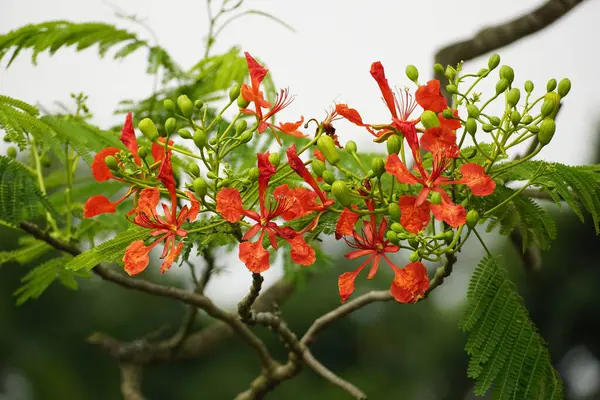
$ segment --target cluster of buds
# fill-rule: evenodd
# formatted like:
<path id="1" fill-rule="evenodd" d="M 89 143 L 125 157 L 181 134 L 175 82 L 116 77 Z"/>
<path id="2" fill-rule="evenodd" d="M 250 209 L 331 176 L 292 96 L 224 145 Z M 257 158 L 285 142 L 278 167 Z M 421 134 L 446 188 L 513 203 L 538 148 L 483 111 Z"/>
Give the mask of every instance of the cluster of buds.
<path id="1" fill-rule="evenodd" d="M 207 227 L 192 225 L 202 204 L 203 212 L 222 217 L 222 223 L 236 224 L 242 231 L 238 256 L 250 271 L 260 274 L 271 267 L 270 251 L 289 245 L 291 260 L 306 267 L 316 262 L 316 252 L 305 236 L 319 226 L 320 221 L 333 215 L 337 219 L 335 237 L 346 242 L 353 250 L 344 255 L 349 259 L 365 258 L 355 271 L 342 273 L 338 281 L 341 300 L 345 301 L 353 292 L 357 275 L 369 264 L 368 278 L 373 278 L 382 260 L 395 272 L 390 291 L 397 301 L 405 303 L 415 302 L 424 296 L 429 286 L 429 276 L 423 261 L 438 262 L 460 250 L 476 225 L 488 216 L 489 209 L 479 209 L 483 203 L 472 199 L 492 195 L 496 187 L 495 174 L 534 156 L 551 140 L 556 128 L 554 120 L 562 99 L 571 90 L 568 79 L 549 81 L 544 96 L 532 100 L 533 82 L 525 82 L 525 103 L 520 105 L 521 91 L 513 86 L 515 72 L 508 66 L 500 67 L 495 94 L 485 101 L 472 89 L 500 65 L 500 56 L 492 55 L 486 68 L 475 74 L 462 74 L 461 67 L 435 65 L 433 69 L 447 78 L 446 90 L 452 97 L 450 104 L 441 92 L 441 82 L 434 79 L 420 85 L 418 68 L 408 65 L 405 76 L 417 86 L 413 96 L 408 89 L 392 91 L 381 63 L 373 63 L 370 71 L 381 92 L 383 102 L 391 116 L 386 122 L 366 123 L 358 111 L 346 104 L 336 104 L 310 137 L 301 131 L 304 120 L 302 116 L 295 122 L 274 124 L 271 119 L 293 101 L 287 89 L 281 90 L 274 102 L 268 102 L 260 86 L 268 71 L 246 52 L 251 83 L 231 88 L 228 102 L 215 116 L 200 99 L 194 102 L 185 95 L 164 101 L 164 107 L 170 115 L 160 130 L 148 117 L 139 122 L 138 128 L 152 144 L 152 161 L 143 147 L 138 148 L 129 115 L 121 139 L 128 151 L 112 148 L 99 152 L 92 168 L 97 180 L 118 179 L 132 185 L 126 196 L 141 192 L 136 200 L 132 222 L 152 230 L 152 237 L 164 239 L 166 270 L 182 250 L 176 239 Z M 295 141 L 278 152 L 258 152 L 256 167 L 234 172 L 235 155 L 265 131 L 270 131 L 280 146 L 286 137 Z M 372 135 L 374 143 L 385 145 L 378 157 L 360 155 L 356 143 L 338 134 L 342 119 L 351 122 Z M 138 273 L 146 267 L 148 250 L 156 244 L 156 239 L 151 245 L 135 241 L 124 257 L 127 272 Z M 177 190 L 170 161 L 172 152 L 189 160 L 179 166 L 191 176 L 186 191 Z M 500 164 L 509 149 L 529 139 L 537 139 L 537 145 L 532 153 L 516 162 Z M 96 195 L 86 203 L 86 217 L 114 211 L 117 203 Z M 486 113 L 487 106 L 503 94 L 506 109 L 500 118 Z M 410 263 L 402 267 L 395 265 L 389 255 L 406 249 Z M 164 217 L 155 211 L 162 190 L 171 197 L 171 207 L 163 205 Z M 190 205 L 175 213 L 178 197 L 189 201 Z M 177 136 L 197 149 L 176 145 L 170 140 Z M 230 121 L 224 120 L 223 114 L 233 107 L 236 112 Z M 292 181 L 287 178 L 293 173 L 301 179 Z M 467 137 L 474 147 L 464 148 Z"/>

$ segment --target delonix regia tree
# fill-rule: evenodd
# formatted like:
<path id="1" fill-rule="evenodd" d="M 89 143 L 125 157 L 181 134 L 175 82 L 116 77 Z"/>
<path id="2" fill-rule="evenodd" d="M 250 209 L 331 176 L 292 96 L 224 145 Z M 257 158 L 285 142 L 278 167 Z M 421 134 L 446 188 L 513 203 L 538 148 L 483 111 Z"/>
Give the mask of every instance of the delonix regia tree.
<path id="1" fill-rule="evenodd" d="M 76 44 L 78 51 L 97 44 L 102 55 L 119 45 L 114 58 L 122 58 L 140 49 L 148 49 L 150 73 L 163 72 L 163 87 L 146 100 L 123 102 L 124 123 L 119 132 L 91 125 L 85 95 L 73 95 L 76 109 L 63 114 L 42 115 L 36 107 L 14 98 L 0 96 L 0 123 L 7 141 L 14 144 L 0 160 L 0 207 L 2 224 L 28 233 L 16 250 L 0 253 L 0 261 L 26 263 L 46 256 L 46 260 L 23 277 L 23 285 L 16 290 L 17 304 L 39 297 L 55 280 L 72 289 L 92 273 L 116 285 L 189 304 L 189 311 L 177 332 L 169 338 L 126 343 L 102 334 L 93 334 L 88 340 L 105 348 L 121 367 L 123 397 L 140 399 L 139 379 L 142 366 L 157 362 L 176 362 L 202 354 L 200 343 L 216 343 L 231 332 L 247 343 L 258 359 L 257 376 L 236 399 L 259 399 L 305 366 L 358 399 L 368 398 L 359 388 L 337 376 L 311 354 L 310 347 L 321 331 L 339 319 L 376 301 L 396 301 L 399 307 L 425 300 L 460 264 L 460 252 L 468 239 L 479 241 L 487 254 L 476 268 L 467 291 L 468 305 L 459 325 L 468 335 L 466 350 L 470 357 L 467 374 L 475 380 L 475 395 L 492 391 L 494 398 L 563 399 L 562 382 L 519 294 L 482 238 L 480 230 L 508 235 L 518 229 L 523 251 L 532 246 L 547 250 L 556 234 L 553 218 L 530 197 L 542 193 L 560 206 L 567 205 L 583 220 L 583 211 L 589 212 L 598 233 L 600 226 L 600 166 L 570 166 L 543 161 L 544 149 L 557 131 L 555 118 L 572 85 L 569 79 L 551 80 L 540 90 L 528 79 L 521 90 L 514 82 L 515 72 L 494 53 L 480 71 L 465 70 L 462 63 L 435 64 L 432 71 L 441 79 L 424 80 L 415 66 L 407 65 L 405 75 L 414 88 L 394 91 L 388 80 L 402 81 L 398 73 L 389 74 L 377 60 L 369 70 L 390 117 L 374 121 L 348 104 L 331 104 L 327 115 L 301 116 L 290 122 L 275 122 L 274 117 L 294 100 L 288 89 L 277 91 L 264 64 L 236 47 L 221 55 L 208 56 L 218 32 L 242 14 L 234 14 L 243 1 L 233 4 L 226 0 L 211 19 L 205 57 L 187 72 L 178 66 L 164 49 L 108 24 L 59 21 L 27 26 L 0 36 L 0 60 L 10 54 L 9 65 L 22 49 L 33 49 L 33 56 Z M 301 338 L 289 329 L 276 307 L 294 289 L 289 280 L 327 255 L 321 238 L 331 236 L 348 243 L 347 260 L 360 260 L 359 266 L 342 273 L 337 280 L 341 304 L 319 317 Z M 234 313 L 218 307 L 203 293 L 215 267 L 214 251 L 221 246 L 237 252 L 244 266 L 234 273 L 252 273 L 252 285 Z M 193 292 L 138 277 L 149 266 L 153 248 L 162 249 L 160 271 L 165 274 L 176 264 L 190 263 L 192 252 L 205 258 L 207 266 L 199 277 L 192 273 Z M 390 287 L 353 297 L 355 286 L 375 275 L 382 264 L 394 271 Z M 268 327 L 289 350 L 287 361 L 276 360 L 256 332 L 258 326 Z M 348 124 L 357 125 L 373 138 L 377 152 L 364 152 L 343 133 Z M 264 291 L 262 274 L 279 254 L 283 259 L 287 278 Z M 219 322 L 199 332 L 191 330 L 198 308 Z M 477 84 L 486 79 L 496 81 L 494 93 L 477 93 Z M 409 264 L 399 266 L 390 257 L 398 252 L 409 255 Z M 531 143 L 526 154 L 511 158 L 521 143 Z M 488 111 L 492 103 L 504 105 L 499 116 Z M 222 100 L 219 108 L 211 100 Z"/>

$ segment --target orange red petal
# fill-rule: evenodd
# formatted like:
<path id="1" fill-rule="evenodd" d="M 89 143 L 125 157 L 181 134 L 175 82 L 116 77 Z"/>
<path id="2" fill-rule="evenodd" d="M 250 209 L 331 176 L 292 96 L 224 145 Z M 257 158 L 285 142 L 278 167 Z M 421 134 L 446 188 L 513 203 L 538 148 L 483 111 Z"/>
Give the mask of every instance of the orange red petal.
<path id="1" fill-rule="evenodd" d="M 243 217 L 243 208 L 241 196 L 238 190 L 233 188 L 222 188 L 216 196 L 216 211 L 224 218 L 231 223 L 237 222 Z"/>
<path id="2" fill-rule="evenodd" d="M 392 117 L 397 119 L 398 117 L 396 109 L 395 98 L 393 93 L 386 78 L 384 68 L 380 61 L 372 63 L 370 71 L 371 75 L 376 81 L 379 87 L 385 102 L 392 115 Z"/>
<path id="3" fill-rule="evenodd" d="M 92 174 L 97 181 L 100 182 L 108 180 L 113 178 L 113 174 L 106 164 L 104 159 L 108 156 L 113 156 L 121 151 L 120 149 L 112 147 L 108 147 L 99 151 L 95 156 L 91 164 Z"/>
<path id="4" fill-rule="evenodd" d="M 356 109 L 350 108 L 345 104 L 336 104 L 336 110 L 335 108 L 336 113 L 351 122 L 357 125 L 362 126 L 366 126 L 363 121 L 359 113 Z"/>
<path id="5" fill-rule="evenodd" d="M 409 233 L 417 234 L 426 228 L 430 219 L 430 204 L 428 201 L 424 201 L 421 205 L 416 206 L 417 196 L 409 196 L 405 195 L 400 198 L 399 203 L 401 214 L 400 223 Z"/>
<path id="6" fill-rule="evenodd" d="M 424 85 L 420 86 L 417 90 L 415 94 L 415 98 L 418 104 L 425 110 L 429 110 L 437 113 L 442 111 L 447 108 L 447 104 L 446 100 L 442 95 L 440 89 L 440 84 L 439 80 L 430 80 Z"/>
<path id="7" fill-rule="evenodd" d="M 488 196 L 494 192 L 496 185 L 495 181 L 490 176 L 486 174 L 484 169 L 481 165 L 473 163 L 464 164 L 460 169 L 462 176 L 462 178 L 455 182 L 469 186 L 473 194 L 477 196 Z"/>
<path id="8" fill-rule="evenodd" d="M 455 205 L 444 200 L 443 199 L 441 204 L 431 204 L 431 211 L 436 219 L 445 222 L 453 228 L 457 228 L 462 225 L 466 224 L 466 211 L 462 205 Z"/>
<path id="9" fill-rule="evenodd" d="M 127 248 L 124 255 L 123 260 L 125 267 L 125 271 L 131 276 L 138 274 L 145 270 L 149 262 L 148 252 L 152 249 L 149 246 L 145 246 L 143 240 L 138 240 L 131 243 Z"/>
<path id="10" fill-rule="evenodd" d="M 174 242 L 172 247 L 168 252 L 166 257 L 163 262 L 161 266 L 161 273 L 165 273 L 170 268 L 173 263 L 178 257 L 180 253 L 184 246 L 185 245 L 181 242 L 176 244 Z"/>
<path id="11" fill-rule="evenodd" d="M 316 260 L 316 256 L 315 251 L 305 240 L 301 235 L 297 235 L 288 241 L 291 247 L 291 258 L 293 262 L 300 265 L 307 266 L 314 264 Z"/>
<path id="12" fill-rule="evenodd" d="M 460 119 L 458 119 L 458 110 L 457 109 L 453 109 L 453 116 L 457 118 L 452 118 L 448 119 L 444 118 L 443 113 L 438 113 L 438 118 L 440 122 L 441 127 L 452 130 L 455 130 L 460 129 L 461 125 Z"/>
<path id="13" fill-rule="evenodd" d="M 360 215 L 351 211 L 351 210 L 345 207 L 340 216 L 336 225 L 335 236 L 337 240 L 341 239 L 344 236 L 353 236 L 354 227 L 360 218 Z"/>
<path id="14" fill-rule="evenodd" d="M 416 184 L 420 183 L 418 179 L 410 172 L 400 159 L 397 154 L 392 154 L 387 157 L 385 167 L 386 171 L 391 174 L 395 176 L 398 181 L 405 184 Z"/>
<path id="15" fill-rule="evenodd" d="M 96 195 L 89 198 L 84 205 L 83 210 L 83 214 L 84 218 L 91 218 L 100 214 L 107 213 L 115 213 L 116 211 L 117 202 L 112 202 L 106 197 L 102 195 Z"/>
<path id="16" fill-rule="evenodd" d="M 262 247 L 262 240 L 255 242 L 241 242 L 239 249 L 239 258 L 251 272 L 256 273 L 264 272 L 270 268 L 270 261 L 269 252 Z"/>
<path id="17" fill-rule="evenodd" d="M 394 268 L 395 276 L 394 280 L 391 286 L 390 291 L 395 300 L 401 303 L 413 303 L 422 298 L 429 287 L 430 283 L 426 267 L 420 262 L 413 262 L 402 268 Z"/>
<path id="18" fill-rule="evenodd" d="M 131 112 L 126 115 L 126 119 L 123 128 L 122 128 L 120 140 L 129 150 L 133 155 L 135 160 L 138 165 L 141 163 L 138 153 L 138 145 L 133 126 L 132 121 L 132 114 Z"/>

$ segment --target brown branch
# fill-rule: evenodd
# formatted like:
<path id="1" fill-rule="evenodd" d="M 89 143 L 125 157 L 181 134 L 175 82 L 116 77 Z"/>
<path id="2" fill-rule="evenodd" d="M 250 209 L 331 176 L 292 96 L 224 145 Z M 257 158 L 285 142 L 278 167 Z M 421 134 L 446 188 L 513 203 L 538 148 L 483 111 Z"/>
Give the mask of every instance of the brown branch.
<path id="1" fill-rule="evenodd" d="M 141 368 L 139 365 L 126 363 L 120 363 L 121 379 L 121 392 L 123 396 L 124 400 L 142 400 L 144 399 L 140 391 L 139 385 L 140 381 Z"/>
<path id="2" fill-rule="evenodd" d="M 252 284 L 250 290 L 248 294 L 238 305 L 238 313 L 243 321 L 248 321 L 252 319 L 251 308 L 254 303 L 257 299 L 260 293 L 264 279 L 260 273 L 252 273 Z"/>

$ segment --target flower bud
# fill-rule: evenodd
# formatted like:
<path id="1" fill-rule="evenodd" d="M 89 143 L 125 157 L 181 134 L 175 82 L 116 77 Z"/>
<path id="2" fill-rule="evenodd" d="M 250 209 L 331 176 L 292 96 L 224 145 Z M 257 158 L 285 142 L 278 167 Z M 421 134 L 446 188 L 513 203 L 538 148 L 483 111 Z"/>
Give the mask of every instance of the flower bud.
<path id="1" fill-rule="evenodd" d="M 175 118 L 171 117 L 172 118 L 168 118 L 165 123 L 165 130 L 167 133 L 169 135 L 173 133 L 175 131 L 177 122 Z"/>
<path id="2" fill-rule="evenodd" d="M 489 118 L 490 124 L 492 124 L 494 126 L 499 126 L 501 122 L 500 118 L 496 116 L 492 116 L 490 117 Z"/>
<path id="3" fill-rule="evenodd" d="M 501 60 L 499 55 L 498 54 L 494 54 L 490 56 L 488 60 L 488 67 L 490 71 L 494 69 L 499 65 L 500 61 Z"/>
<path id="4" fill-rule="evenodd" d="M 105 157 L 104 161 L 108 168 L 113 171 L 118 171 L 119 169 L 118 161 L 114 156 L 110 155 L 106 157 Z"/>
<path id="5" fill-rule="evenodd" d="M 188 165 L 188 172 L 194 177 L 198 177 L 200 174 L 200 170 L 198 164 L 194 163 L 196 162 L 191 161 Z"/>
<path id="6" fill-rule="evenodd" d="M 207 177 L 212 180 L 213 180 L 217 178 L 217 176 L 214 172 L 210 171 L 207 173 Z"/>
<path id="7" fill-rule="evenodd" d="M 488 133 L 494 130 L 495 129 L 493 125 L 489 124 L 483 124 L 482 127 L 483 131 Z"/>
<path id="8" fill-rule="evenodd" d="M 328 184 L 332 185 L 331 184 L 335 181 L 335 176 L 332 171 L 326 170 L 325 170 L 322 175 L 323 180 Z"/>
<path id="9" fill-rule="evenodd" d="M 495 89 L 496 91 L 496 95 L 498 95 L 502 93 L 507 89 L 509 85 L 509 81 L 507 79 L 503 78 L 497 82 Z"/>
<path id="10" fill-rule="evenodd" d="M 403 226 L 399 223 L 397 222 L 395 222 L 390 225 L 392 226 L 390 226 L 393 231 L 397 233 L 401 233 L 405 232 L 405 230 Z"/>
<path id="11" fill-rule="evenodd" d="M 312 169 L 316 176 L 321 177 L 326 170 L 326 167 L 325 163 L 320 160 L 313 160 L 312 164 Z"/>
<path id="12" fill-rule="evenodd" d="M 393 135 L 388 138 L 386 143 L 387 147 L 388 154 L 398 154 L 400 151 L 402 143 L 402 139 L 397 135 Z"/>
<path id="13" fill-rule="evenodd" d="M 554 111 L 555 105 L 554 101 L 551 99 L 545 99 L 543 103 L 541 109 L 541 114 L 544 118 L 545 117 L 549 115 Z"/>
<path id="14" fill-rule="evenodd" d="M 345 148 L 346 152 L 350 154 L 353 154 L 357 152 L 357 144 L 353 141 L 351 140 L 347 142 Z"/>
<path id="15" fill-rule="evenodd" d="M 240 86 L 236 84 L 237 85 L 232 86 L 229 92 L 229 98 L 231 102 L 233 102 L 239 97 L 240 93 Z"/>
<path id="16" fill-rule="evenodd" d="M 342 206 L 347 207 L 351 205 L 351 197 L 350 192 L 345 182 L 337 180 L 332 183 L 331 192 L 333 195 L 339 202 Z"/>
<path id="17" fill-rule="evenodd" d="M 240 109 L 246 109 L 248 106 L 250 102 L 251 101 L 246 100 L 243 96 L 239 96 L 237 99 L 237 104 Z"/>
<path id="18" fill-rule="evenodd" d="M 445 232 L 444 233 L 444 240 L 446 244 L 450 244 L 454 238 L 454 232 L 453 230 L 449 230 Z"/>
<path id="19" fill-rule="evenodd" d="M 138 127 L 142 133 L 146 138 L 152 142 L 156 141 L 159 135 L 158 131 L 153 121 L 149 118 L 144 118 L 139 122 Z"/>
<path id="20" fill-rule="evenodd" d="M 538 133 L 540 129 L 537 125 L 531 125 L 526 127 L 527 130 L 533 133 Z"/>
<path id="21" fill-rule="evenodd" d="M 530 124 L 533 120 L 532 116 L 528 114 L 525 115 L 521 117 L 521 123 L 526 124 L 524 125 Z"/>
<path id="22" fill-rule="evenodd" d="M 268 158 L 269 162 L 276 167 L 279 166 L 280 162 L 280 157 L 279 153 L 271 153 Z"/>
<path id="23" fill-rule="evenodd" d="M 331 192 L 331 185 L 327 184 L 323 184 L 325 185 L 322 185 L 322 188 L 324 192 Z"/>
<path id="24" fill-rule="evenodd" d="M 241 120 L 237 122 L 235 126 L 235 131 L 236 135 L 238 135 L 245 131 L 247 128 L 247 121 L 245 120 Z"/>
<path id="25" fill-rule="evenodd" d="M 194 132 L 193 139 L 193 140 L 196 146 L 200 149 L 204 148 L 208 142 L 208 138 L 206 132 L 202 129 L 198 129 Z"/>
<path id="26" fill-rule="evenodd" d="M 490 70 L 485 68 L 481 68 L 477 73 L 477 74 L 479 77 L 483 77 L 487 76 L 488 73 L 489 75 Z"/>
<path id="27" fill-rule="evenodd" d="M 565 97 L 569 92 L 571 88 L 571 82 L 568 78 L 564 78 L 559 82 L 557 91 L 560 96 L 561 97 Z"/>
<path id="28" fill-rule="evenodd" d="M 473 135 L 476 133 L 477 129 L 477 123 L 475 119 L 473 118 L 469 118 L 466 120 L 465 127 L 466 131 L 470 134 Z"/>
<path id="29" fill-rule="evenodd" d="M 198 110 L 203 109 L 201 108 L 205 105 L 204 104 L 201 100 L 196 100 L 194 103 L 194 108 L 196 108 Z"/>
<path id="30" fill-rule="evenodd" d="M 371 168 L 373 172 L 376 177 L 381 177 L 385 171 L 385 163 L 382 158 L 378 157 L 374 157 L 372 161 Z"/>
<path id="31" fill-rule="evenodd" d="M 445 68 L 444 76 L 450 80 L 451 80 L 455 77 L 457 72 L 455 68 L 449 65 Z"/>
<path id="32" fill-rule="evenodd" d="M 17 156 L 17 149 L 13 146 L 11 146 L 7 148 L 7 153 L 6 153 L 8 157 L 15 159 Z"/>
<path id="33" fill-rule="evenodd" d="M 554 91 L 555 88 L 556 90 L 557 84 L 557 80 L 553 78 L 549 80 L 548 80 L 546 88 L 548 93 L 549 92 Z"/>
<path id="34" fill-rule="evenodd" d="M 389 214 L 392 221 L 399 221 L 401 216 L 401 210 L 398 204 L 396 203 L 390 203 L 388 206 L 388 214 Z M 396 222 L 393 223 L 396 224 Z"/>
<path id="35" fill-rule="evenodd" d="M 203 197 L 207 194 L 208 188 L 207 182 L 201 177 L 196 177 L 198 178 L 194 179 L 193 184 L 194 191 L 197 196 L 201 198 Z"/>
<path id="36" fill-rule="evenodd" d="M 555 92 L 548 92 L 544 97 L 545 101 L 544 103 L 549 100 L 552 102 L 553 106 L 552 111 L 548 114 L 551 118 L 555 118 L 559 108 L 561 99 L 559 94 Z M 542 107 L 543 109 L 544 105 L 543 103 Z"/>
<path id="37" fill-rule="evenodd" d="M 192 102 L 187 95 L 182 95 L 177 98 L 177 104 L 182 113 L 185 117 L 189 117 L 193 114 L 194 110 L 194 106 Z"/>
<path id="38" fill-rule="evenodd" d="M 251 141 L 253 137 L 253 131 L 251 130 L 247 130 L 241 134 L 239 138 L 241 144 L 242 143 L 247 143 Z"/>
<path id="39" fill-rule="evenodd" d="M 408 243 L 413 249 L 417 249 L 419 246 L 419 242 L 413 237 L 412 237 L 408 240 Z"/>
<path id="40" fill-rule="evenodd" d="M 534 84 L 531 80 L 527 80 L 524 85 L 525 90 L 527 93 L 531 93 L 534 89 Z"/>
<path id="41" fill-rule="evenodd" d="M 398 244 L 400 240 L 395 232 L 391 230 L 390 230 L 386 232 L 386 239 L 390 242 L 394 244 Z"/>
<path id="42" fill-rule="evenodd" d="M 456 85 L 452 84 L 448 84 L 446 87 L 447 92 L 451 94 L 456 94 L 458 93 L 458 89 Z"/>
<path id="43" fill-rule="evenodd" d="M 511 89 L 510 89 L 507 95 L 507 101 L 509 106 L 511 107 L 515 107 L 519 101 L 520 99 L 520 90 L 517 88 L 513 88 Z"/>
<path id="44" fill-rule="evenodd" d="M 442 197 L 440 193 L 438 192 L 433 192 L 430 199 L 431 204 L 441 204 L 442 202 Z"/>
<path id="45" fill-rule="evenodd" d="M 148 152 L 145 146 L 140 146 L 138 150 L 138 154 L 141 159 L 145 159 L 147 157 L 148 153 Z"/>
<path id="46" fill-rule="evenodd" d="M 252 167 L 248 172 L 248 178 L 252 181 L 257 181 L 260 173 L 260 171 L 258 167 Z"/>
<path id="47" fill-rule="evenodd" d="M 517 110 L 513 110 L 510 118 L 513 125 L 517 126 L 521 120 L 521 116 L 519 112 Z"/>
<path id="48" fill-rule="evenodd" d="M 437 116 L 433 111 L 427 110 L 421 114 L 421 121 L 426 130 L 427 129 L 428 129 L 440 126 L 440 122 Z"/>
<path id="49" fill-rule="evenodd" d="M 475 227 L 478 222 L 479 218 L 479 213 L 475 210 L 471 210 L 467 212 L 466 219 L 467 228 L 472 229 Z"/>
<path id="50" fill-rule="evenodd" d="M 499 74 L 501 79 L 506 79 L 509 83 L 510 85 L 514 80 L 514 69 L 507 65 L 503 65 L 500 69 Z"/>
<path id="51" fill-rule="evenodd" d="M 472 104 L 468 104 L 467 107 L 468 117 L 473 118 L 478 118 L 480 111 L 476 105 Z"/>
<path id="52" fill-rule="evenodd" d="M 217 137 L 213 137 L 209 140 L 209 144 L 211 145 L 215 145 L 217 142 Z"/>
<path id="53" fill-rule="evenodd" d="M 409 259 L 410 262 L 416 262 L 420 260 L 420 255 L 418 251 L 414 251 L 414 252 L 410 254 Z"/>
<path id="54" fill-rule="evenodd" d="M 165 99 L 163 102 L 163 106 L 166 111 L 170 112 L 174 112 L 175 110 L 175 103 L 170 99 Z"/>
<path id="55" fill-rule="evenodd" d="M 538 135 L 538 140 L 542 146 L 548 145 L 553 137 L 556 130 L 556 125 L 554 120 L 550 118 L 544 118 L 540 125 Z"/>
<path id="56" fill-rule="evenodd" d="M 330 136 L 322 135 L 317 142 L 317 147 L 325 157 L 328 162 L 332 165 L 336 165 L 340 160 L 340 158 L 337 149 L 333 140 Z"/>
<path id="57" fill-rule="evenodd" d="M 443 75 L 445 70 L 442 64 L 436 63 L 433 68 L 434 68 L 434 70 L 435 74 L 439 75 Z"/>
<path id="58" fill-rule="evenodd" d="M 179 136 L 184 139 L 192 139 L 192 135 L 187 129 L 183 128 L 182 128 L 178 130 L 178 132 Z"/>
<path id="59" fill-rule="evenodd" d="M 407 77 L 412 81 L 416 83 L 418 81 L 419 73 L 417 68 L 413 65 L 407 65 L 405 71 Z"/>
<path id="60" fill-rule="evenodd" d="M 442 114 L 445 119 L 453 119 L 454 117 L 453 110 L 449 108 L 447 108 L 443 110 Z"/>

